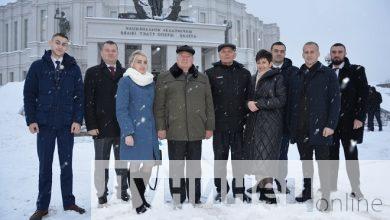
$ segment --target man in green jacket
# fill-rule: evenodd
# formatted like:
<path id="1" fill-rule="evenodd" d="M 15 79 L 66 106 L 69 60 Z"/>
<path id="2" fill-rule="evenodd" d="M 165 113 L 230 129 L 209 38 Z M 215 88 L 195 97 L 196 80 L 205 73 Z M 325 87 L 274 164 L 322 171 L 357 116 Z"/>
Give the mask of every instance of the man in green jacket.
<path id="1" fill-rule="evenodd" d="M 168 153 L 170 161 L 169 169 L 170 171 L 170 190 L 174 201 L 175 207 L 180 207 L 187 197 L 192 204 L 200 204 L 201 188 L 201 184 L 200 180 L 201 174 L 201 149 L 202 139 L 211 139 L 215 125 L 213 101 L 209 81 L 206 75 L 199 72 L 193 64 L 193 55 L 196 53 L 192 47 L 185 45 L 180 47 L 176 50 L 177 56 L 177 62 L 170 68 L 169 72 L 159 75 L 157 81 L 154 108 L 159 139 L 168 139 Z M 192 179 L 196 182 L 183 179 L 184 175 L 184 167 L 186 167 L 186 175 Z M 186 165 L 184 160 L 189 160 Z"/>

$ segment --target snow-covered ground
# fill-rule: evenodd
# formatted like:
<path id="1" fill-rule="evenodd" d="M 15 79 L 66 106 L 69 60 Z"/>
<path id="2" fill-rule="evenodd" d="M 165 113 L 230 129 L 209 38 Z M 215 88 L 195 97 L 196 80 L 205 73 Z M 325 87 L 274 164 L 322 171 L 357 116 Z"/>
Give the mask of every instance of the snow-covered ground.
<path id="1" fill-rule="evenodd" d="M 377 87 L 375 87 L 377 91 L 381 93 L 383 101 L 381 105 L 381 108 L 386 109 L 384 110 L 390 111 L 390 88 L 386 88 L 375 86 Z"/>
<path id="2" fill-rule="evenodd" d="M 344 163 L 340 163 L 339 184 L 339 192 L 334 194 L 332 198 L 339 198 L 344 206 L 331 213 L 321 213 L 308 204 L 297 204 L 293 202 L 293 195 L 286 197 L 278 193 L 279 204 L 275 206 L 258 203 L 255 196 L 253 204 L 244 204 L 238 201 L 234 204 L 213 204 L 213 183 L 211 178 L 213 174 L 213 157 L 211 141 L 204 141 L 202 156 L 202 173 L 204 177 L 202 187 L 205 203 L 200 207 L 195 208 L 186 203 L 182 210 L 173 210 L 172 205 L 164 201 L 170 198 L 166 180 L 160 180 L 156 193 L 149 190 L 147 196 L 153 207 L 151 211 L 139 216 L 131 209 L 131 203 L 123 203 L 115 197 L 115 179 L 113 170 L 110 171 L 110 184 L 109 206 L 104 208 L 98 208 L 92 181 L 92 164 L 94 152 L 92 140 L 87 137 L 76 138 L 73 157 L 74 191 L 77 204 L 87 209 L 87 214 L 83 215 L 63 211 L 61 199 L 58 157 L 55 153 L 53 168 L 52 198 L 47 219 L 66 220 L 108 219 L 112 220 L 127 219 L 257 219 L 265 218 L 272 219 L 371 219 L 390 219 L 390 191 L 387 187 L 390 180 L 389 172 L 390 166 L 390 127 L 385 127 L 383 132 L 366 132 L 364 143 L 358 146 L 361 166 L 361 187 L 369 205 L 367 211 L 364 203 L 360 204 L 360 210 L 357 210 L 357 200 L 346 199 L 345 195 L 351 191 L 345 169 Z M 38 162 L 36 150 L 36 136 L 29 133 L 23 117 L 17 113 L 22 106 L 22 91 L 23 83 L 10 83 L 0 88 L 0 153 L 1 157 L 0 176 L 0 194 L 3 202 L 0 208 L 0 219 L 10 220 L 19 219 L 27 219 L 34 212 L 38 186 Z M 295 194 L 298 194 L 301 189 L 301 169 L 297 150 L 295 145 L 291 145 L 289 153 L 289 187 L 296 186 Z M 165 141 L 162 147 L 163 153 L 163 166 L 160 171 L 160 177 L 167 173 L 167 155 Z M 381 91 L 384 97 L 384 102 L 388 103 L 390 98 Z M 254 181 L 252 177 L 248 175 L 247 182 L 249 188 L 250 180 Z M 318 180 L 315 181 L 314 189 L 318 189 Z M 372 203 L 383 205 L 372 206 Z M 318 201 L 318 193 L 314 201 Z M 352 212 L 352 202 L 355 206 Z"/>

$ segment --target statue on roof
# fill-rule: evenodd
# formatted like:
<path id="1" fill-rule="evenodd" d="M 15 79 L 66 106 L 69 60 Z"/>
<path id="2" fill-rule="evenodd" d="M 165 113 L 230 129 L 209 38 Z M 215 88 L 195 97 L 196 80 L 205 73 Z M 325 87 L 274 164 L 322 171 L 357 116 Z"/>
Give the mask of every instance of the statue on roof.
<path id="1" fill-rule="evenodd" d="M 177 21 L 179 18 L 179 14 L 181 10 L 181 6 L 180 5 L 183 0 L 173 0 L 172 4 L 167 11 L 167 13 L 163 14 L 163 0 L 148 0 L 146 3 L 145 0 L 133 0 L 134 4 L 137 14 L 136 18 L 139 19 L 145 19 L 166 20 Z"/>

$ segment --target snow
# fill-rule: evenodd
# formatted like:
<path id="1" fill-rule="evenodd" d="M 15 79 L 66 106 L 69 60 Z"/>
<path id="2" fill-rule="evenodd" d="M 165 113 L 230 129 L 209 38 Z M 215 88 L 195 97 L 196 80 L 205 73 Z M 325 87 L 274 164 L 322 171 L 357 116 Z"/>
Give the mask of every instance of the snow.
<path id="1" fill-rule="evenodd" d="M 381 104 L 381 108 L 386 109 L 384 110 L 390 111 L 390 88 L 386 88 L 375 86 L 376 90 L 381 93 L 383 101 Z"/>
<path id="2" fill-rule="evenodd" d="M 202 154 L 203 196 L 207 196 L 205 204 L 196 208 L 189 204 L 185 204 L 182 210 L 173 210 L 172 205 L 164 201 L 169 199 L 168 181 L 160 180 L 156 192 L 149 190 L 146 198 L 151 201 L 152 209 L 143 215 L 137 215 L 131 207 L 131 203 L 125 203 L 116 198 L 115 188 L 116 184 L 114 171 L 110 169 L 109 194 L 108 207 L 98 209 L 93 182 L 93 166 L 94 149 L 92 139 L 88 137 L 76 137 L 73 155 L 73 175 L 74 183 L 73 187 L 76 203 L 88 210 L 85 215 L 63 211 L 61 199 L 60 182 L 60 166 L 56 152 L 53 164 L 53 173 L 52 196 L 47 219 L 66 220 L 135 219 L 232 219 L 335 219 L 389 219 L 390 213 L 390 191 L 387 187 L 390 178 L 388 174 L 390 154 L 390 127 L 385 127 L 383 132 L 366 132 L 364 143 L 358 145 L 361 169 L 361 186 L 369 204 L 369 211 L 352 211 L 349 203 L 349 211 L 343 210 L 336 210 L 330 213 L 321 213 L 312 208 L 316 205 L 293 203 L 293 196 L 286 197 L 278 193 L 279 204 L 275 206 L 259 203 L 255 197 L 253 204 L 244 204 L 237 200 L 235 204 L 213 204 L 214 188 L 212 179 L 213 173 L 213 161 L 212 140 L 207 140 L 203 142 Z M 36 136 L 29 133 L 23 116 L 18 114 L 23 104 L 22 92 L 23 88 L 23 82 L 18 83 L 9 83 L 0 88 L 0 153 L 2 157 L 0 169 L 0 182 L 1 196 L 3 201 L 0 207 L 0 219 L 27 219 L 34 212 L 38 188 L 38 160 L 36 150 Z M 289 173 L 288 178 L 290 187 L 296 186 L 294 194 L 298 194 L 301 189 L 301 165 L 296 146 L 291 144 L 289 152 Z M 332 197 L 343 199 L 350 190 L 345 164 L 341 161 L 340 168 L 338 190 Z M 163 141 L 162 149 L 163 155 L 163 165 L 160 169 L 160 177 L 168 173 L 166 141 Z M 390 97 L 383 95 L 384 103 L 383 107 L 390 110 Z M 318 182 L 316 178 L 314 187 L 315 197 L 314 201 L 318 201 Z M 377 213 L 370 204 L 383 202 L 383 205 L 374 206 L 381 211 Z M 254 180 L 253 176 L 247 176 L 247 188 Z M 386 90 L 388 94 L 390 90 L 378 89 L 384 94 Z M 229 202 L 233 196 L 229 193 Z M 350 204 L 353 200 L 348 200 Z M 355 208 L 357 204 L 355 199 Z"/>

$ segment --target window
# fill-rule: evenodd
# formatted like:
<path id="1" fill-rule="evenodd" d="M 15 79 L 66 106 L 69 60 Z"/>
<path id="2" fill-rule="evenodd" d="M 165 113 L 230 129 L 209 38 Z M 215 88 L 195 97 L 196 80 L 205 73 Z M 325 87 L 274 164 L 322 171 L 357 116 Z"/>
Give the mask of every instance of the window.
<path id="1" fill-rule="evenodd" d="M 42 42 L 47 40 L 47 10 L 41 10 L 40 13 L 40 41 Z"/>
<path id="2" fill-rule="evenodd" d="M 5 51 L 8 52 L 9 50 L 9 24 L 6 24 L 5 27 Z"/>
<path id="3" fill-rule="evenodd" d="M 23 33 L 24 31 L 23 36 L 23 48 L 27 48 L 28 36 L 28 19 L 24 19 L 24 25 L 23 29 L 24 27 Z"/>
<path id="4" fill-rule="evenodd" d="M 9 80 L 7 81 L 11 82 L 14 82 L 14 72 L 10 72 L 9 75 Z"/>
<path id="5" fill-rule="evenodd" d="M 14 26 L 13 41 L 14 45 L 13 49 L 14 51 L 18 50 L 18 22 L 16 21 L 14 22 Z"/>
<path id="6" fill-rule="evenodd" d="M 199 17 L 199 23 L 206 23 L 206 13 L 204 12 L 200 12 Z"/>
<path id="7" fill-rule="evenodd" d="M 92 6 L 87 6 L 87 17 L 94 17 L 94 13 L 93 8 Z"/>

